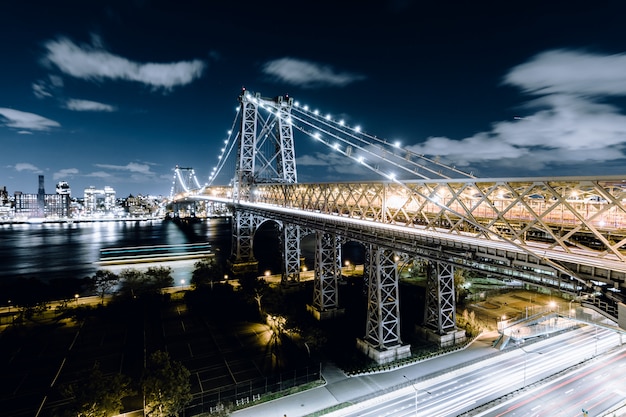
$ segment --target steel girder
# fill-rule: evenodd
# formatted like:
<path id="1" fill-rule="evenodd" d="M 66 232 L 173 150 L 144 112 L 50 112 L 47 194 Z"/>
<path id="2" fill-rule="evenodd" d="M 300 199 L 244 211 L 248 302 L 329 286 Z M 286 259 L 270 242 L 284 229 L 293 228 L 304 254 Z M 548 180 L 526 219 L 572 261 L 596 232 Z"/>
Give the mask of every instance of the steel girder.
<path id="1" fill-rule="evenodd" d="M 326 183 L 284 185 L 280 184 L 265 185 L 258 190 L 258 201 L 322 213 L 343 215 L 357 219 L 385 223 L 400 224 L 405 227 L 442 231 L 485 239 L 504 239 L 523 244 L 538 242 L 569 253 L 580 251 L 593 251 L 594 256 L 626 260 L 626 177 L 604 177 L 595 179 L 587 178 L 484 180 L 473 179 L 394 182 Z"/>
<path id="2" fill-rule="evenodd" d="M 425 309 L 426 307 L 424 324 L 434 330 L 440 335 L 442 335 L 456 328 L 456 318 L 454 280 L 454 266 L 449 264 L 438 262 L 429 262 L 427 266 L 427 287 Z"/>
<path id="3" fill-rule="evenodd" d="M 484 257 L 479 252 L 474 260 L 462 261 L 464 267 L 481 270 L 483 257 L 500 269 L 521 269 L 521 275 L 534 275 L 538 271 L 540 278 L 560 280 L 559 270 L 566 279 L 571 276 L 587 287 L 594 285 L 626 286 L 626 208 L 622 202 L 626 200 L 626 177 L 591 177 L 496 179 L 428 180 L 399 183 L 369 182 L 321 184 L 266 184 L 259 187 L 257 197 L 259 201 L 278 206 L 343 217 L 380 224 L 392 224 L 421 233 L 448 234 L 451 247 L 478 247 L 505 244 L 513 247 L 518 254 L 505 260 L 502 255 Z M 228 193 L 227 188 L 217 188 L 210 193 Z M 493 266 L 486 265 L 486 269 L 493 273 Z M 473 239 L 475 244 L 460 243 Z M 399 248 L 403 252 L 421 254 Z"/>
<path id="4" fill-rule="evenodd" d="M 300 246 L 301 232 L 300 227 L 297 225 L 288 223 L 283 225 L 282 236 L 282 244 L 283 248 L 282 253 L 283 269 L 281 279 L 282 284 L 291 283 L 300 282 L 301 252 Z"/>
<path id="5" fill-rule="evenodd" d="M 297 175 L 295 157 L 295 151 L 291 118 L 291 110 L 293 99 L 284 100 L 282 96 L 277 98 L 277 113 L 280 136 L 279 134 L 278 148 L 276 152 L 278 156 L 278 178 L 287 183 L 297 183 Z"/>
<path id="6" fill-rule="evenodd" d="M 341 242 L 337 235 L 319 231 L 315 231 L 315 267 L 313 301 L 313 305 L 319 312 L 339 308 L 338 293 L 338 281 L 341 274 Z"/>
<path id="7" fill-rule="evenodd" d="M 236 262 L 250 262 L 255 260 L 253 249 L 253 237 L 258 225 L 262 222 L 263 218 L 250 211 L 244 210 L 234 210 L 233 215 L 232 244 L 231 257 Z"/>
<path id="8" fill-rule="evenodd" d="M 235 180 L 233 190 L 233 197 L 234 201 L 244 200 L 248 202 L 251 197 L 251 192 L 250 188 L 254 182 L 255 164 L 257 133 L 257 105 L 255 101 L 251 100 L 248 94 L 245 93 L 239 96 L 241 111 L 240 140 L 238 146 L 238 162 L 236 167 Z"/>
<path id="9" fill-rule="evenodd" d="M 365 340 L 374 347 L 380 350 L 401 344 L 400 333 L 400 319 L 398 282 L 395 253 L 390 250 L 376 246 L 370 244 L 368 291 L 368 300 L 366 330 Z"/>

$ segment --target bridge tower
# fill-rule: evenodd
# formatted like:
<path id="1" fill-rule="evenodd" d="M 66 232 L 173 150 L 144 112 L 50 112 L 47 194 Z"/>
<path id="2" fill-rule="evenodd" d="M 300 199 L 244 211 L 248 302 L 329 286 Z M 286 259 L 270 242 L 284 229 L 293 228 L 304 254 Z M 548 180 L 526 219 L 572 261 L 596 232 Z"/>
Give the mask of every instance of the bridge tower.
<path id="1" fill-rule="evenodd" d="M 233 187 L 233 199 L 235 203 L 242 201 L 255 202 L 255 185 L 265 183 L 282 183 L 291 184 L 297 182 L 297 176 L 291 114 L 293 99 L 287 96 L 280 96 L 270 99 L 261 97 L 258 93 L 253 95 L 244 89 L 239 97 L 241 121 L 237 164 Z M 231 270 L 236 274 L 256 272 L 258 264 L 254 257 L 253 240 L 255 230 L 264 220 L 247 210 L 236 210 L 234 214 Z M 282 282 L 299 282 L 300 264 L 300 226 L 289 224 L 282 224 L 282 234 L 281 238 L 283 262 Z M 268 115 L 264 116 L 259 110 L 267 110 Z"/>
<path id="2" fill-rule="evenodd" d="M 193 167 L 181 167 L 176 165 L 174 172 L 171 190 L 170 191 L 170 198 L 175 200 L 175 197 L 191 191 L 197 190 L 199 186 Z M 191 216 L 195 216 L 196 208 L 197 203 L 192 201 L 190 202 L 181 201 L 173 205 L 173 211 L 178 215 L 184 217 Z"/>

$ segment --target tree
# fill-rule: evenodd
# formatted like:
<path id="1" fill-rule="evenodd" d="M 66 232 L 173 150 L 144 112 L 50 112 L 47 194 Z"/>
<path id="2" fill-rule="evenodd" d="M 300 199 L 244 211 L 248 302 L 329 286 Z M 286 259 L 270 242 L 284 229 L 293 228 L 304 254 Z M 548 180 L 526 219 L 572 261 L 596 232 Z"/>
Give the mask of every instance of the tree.
<path id="1" fill-rule="evenodd" d="M 101 302 L 103 305 L 104 296 L 111 291 L 114 287 L 118 285 L 120 281 L 120 277 L 111 271 L 107 270 L 98 270 L 91 279 L 91 286 L 97 293 L 101 297 Z"/>
<path id="2" fill-rule="evenodd" d="M 172 276 L 172 268 L 160 266 L 161 267 L 149 267 L 144 274 L 147 281 L 149 281 L 150 285 L 155 287 L 156 289 L 160 289 L 174 286 L 174 280 Z"/>
<path id="3" fill-rule="evenodd" d="M 146 416 L 155 417 L 179 416 L 185 405 L 192 400 L 190 381 L 190 372 L 179 362 L 171 360 L 167 352 L 157 351 L 150 355 L 145 371 L 142 383 L 145 401 L 145 408 Z"/>
<path id="4" fill-rule="evenodd" d="M 197 288 L 212 286 L 214 282 L 221 281 L 223 274 L 223 270 L 221 266 L 214 257 L 208 257 L 195 263 L 193 274 L 192 272 L 191 284 Z"/>
<path id="5" fill-rule="evenodd" d="M 107 417 L 119 414 L 123 408 L 122 399 L 128 396 L 134 395 L 135 391 L 130 388 L 131 381 L 127 376 L 120 374 L 105 375 L 97 364 L 94 368 L 86 372 L 77 380 L 62 387 L 61 390 L 64 394 L 72 398 L 70 405 L 64 412 L 64 416 L 81 417 Z"/>
<path id="6" fill-rule="evenodd" d="M 145 291 L 146 278 L 142 272 L 138 270 L 134 269 L 125 269 L 120 272 L 119 278 L 121 282 L 120 293 L 124 294 L 129 295 L 133 298 L 135 298 Z"/>

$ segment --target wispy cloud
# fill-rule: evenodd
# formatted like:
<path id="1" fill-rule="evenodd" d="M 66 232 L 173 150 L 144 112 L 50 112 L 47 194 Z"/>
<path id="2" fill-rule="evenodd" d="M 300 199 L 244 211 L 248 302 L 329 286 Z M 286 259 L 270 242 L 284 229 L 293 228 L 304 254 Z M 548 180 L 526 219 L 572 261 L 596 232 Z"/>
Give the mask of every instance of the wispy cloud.
<path id="1" fill-rule="evenodd" d="M 88 100 L 76 99 L 68 99 L 65 105 L 67 109 L 77 111 L 85 111 L 108 112 L 113 112 L 118 109 L 114 106 L 102 103 Z"/>
<path id="2" fill-rule="evenodd" d="M 5 126 L 13 128 L 40 131 L 45 131 L 55 127 L 60 127 L 59 123 L 55 121 L 33 113 L 25 112 L 7 108 L 0 108 L 0 124 L 4 124 Z"/>
<path id="3" fill-rule="evenodd" d="M 109 169 L 120 171 L 124 171 L 133 173 L 137 173 L 154 175 L 150 168 L 150 164 L 144 164 L 135 162 L 131 162 L 126 165 L 99 164 L 94 165 L 100 168 Z"/>
<path id="4" fill-rule="evenodd" d="M 618 106 L 609 100 L 626 95 L 626 54 L 603 55 L 571 50 L 552 50 L 538 55 L 527 62 L 511 69 L 504 79 L 504 83 L 516 87 L 532 98 L 520 108 L 527 114 L 515 120 L 494 122 L 490 131 L 478 133 L 470 137 L 459 140 L 443 137 L 432 137 L 421 144 L 410 147 L 416 153 L 442 156 L 460 166 L 472 166 L 481 165 L 487 168 L 506 168 L 514 172 L 540 171 L 549 166 L 574 166 L 578 164 L 593 164 L 625 158 L 626 140 L 626 116 Z"/>
<path id="5" fill-rule="evenodd" d="M 62 78 L 58 76 L 54 75 L 49 75 L 48 79 L 44 79 L 38 80 L 32 84 L 33 93 L 36 97 L 41 99 L 53 97 L 54 93 L 59 89 L 63 87 L 64 83 Z"/>
<path id="6" fill-rule="evenodd" d="M 192 82 L 201 76 L 206 66 L 205 62 L 201 60 L 182 61 L 170 63 L 141 63 L 113 54 L 102 48 L 98 41 L 93 45 L 78 45 L 65 37 L 45 42 L 46 53 L 43 61 L 48 64 L 54 65 L 63 73 L 79 79 L 92 80 L 122 80 L 142 83 L 157 89 L 171 90 L 175 87 L 186 85 Z"/>
<path id="7" fill-rule="evenodd" d="M 358 81 L 364 80 L 366 77 L 362 75 L 348 72 L 337 72 L 332 66 L 294 58 L 286 57 L 266 62 L 262 67 L 263 73 L 278 81 L 304 88 L 308 88 L 329 86 L 331 87 L 335 86 L 342 87 Z"/>
<path id="8" fill-rule="evenodd" d="M 18 163 L 14 165 L 14 169 L 19 172 L 26 171 L 35 173 L 39 173 L 43 172 L 43 171 L 34 165 L 30 163 Z"/>
<path id="9" fill-rule="evenodd" d="M 65 180 L 74 176 L 75 175 L 79 174 L 79 170 L 75 168 L 65 168 L 67 169 L 62 169 L 58 171 L 53 174 L 53 179 L 56 180 Z"/>

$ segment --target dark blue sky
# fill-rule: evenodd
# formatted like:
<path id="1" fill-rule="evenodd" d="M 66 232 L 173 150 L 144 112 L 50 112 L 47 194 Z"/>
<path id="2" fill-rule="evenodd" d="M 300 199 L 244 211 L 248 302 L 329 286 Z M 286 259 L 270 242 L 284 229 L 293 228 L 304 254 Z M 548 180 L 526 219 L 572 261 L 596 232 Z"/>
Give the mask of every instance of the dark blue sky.
<path id="1" fill-rule="evenodd" d="M 174 165 L 193 167 L 202 183 L 207 179 L 233 120 L 241 86 L 269 97 L 287 93 L 299 102 L 359 125 L 370 134 L 400 141 L 416 152 L 435 155 L 480 177 L 501 177 L 624 174 L 626 131 L 626 26 L 623 21 L 626 10 L 621 1 L 393 1 L 155 1 L 34 1 L 0 2 L 0 185 L 12 192 L 37 192 L 37 175 L 44 174 L 48 193 L 60 179 L 68 181 L 77 197 L 88 186 L 113 186 L 121 197 L 130 194 L 169 194 Z M 336 175 L 336 161 L 295 133 L 300 181 L 346 179 Z"/>

